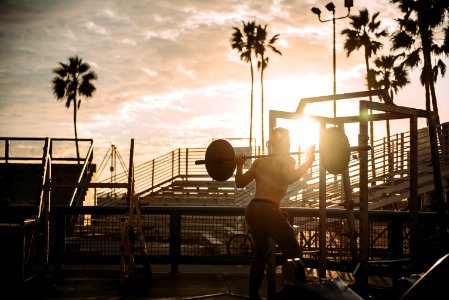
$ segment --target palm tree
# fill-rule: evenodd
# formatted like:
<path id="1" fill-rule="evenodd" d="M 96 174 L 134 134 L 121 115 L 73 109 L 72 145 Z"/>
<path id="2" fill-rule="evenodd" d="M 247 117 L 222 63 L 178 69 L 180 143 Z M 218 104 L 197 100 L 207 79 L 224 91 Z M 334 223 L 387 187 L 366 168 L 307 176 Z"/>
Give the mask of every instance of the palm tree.
<path id="1" fill-rule="evenodd" d="M 425 87 L 426 109 L 435 113 L 437 124 L 440 124 L 437 100 L 435 90 L 435 84 L 440 72 L 443 78 L 445 74 L 446 67 L 440 57 L 449 54 L 449 26 L 447 26 L 447 15 L 449 12 L 449 1 L 445 0 L 430 0 L 426 1 L 410 0 L 390 0 L 390 2 L 397 4 L 402 13 L 404 13 L 403 17 L 396 20 L 399 24 L 399 28 L 392 36 L 392 50 L 405 50 L 407 53 L 404 63 L 411 68 L 415 68 L 422 63 L 423 66 L 420 78 L 421 84 Z M 443 44 L 439 40 L 440 30 L 444 31 L 442 38 Z M 432 56 L 438 59 L 434 67 L 432 64 Z"/>
<path id="2" fill-rule="evenodd" d="M 249 146 L 252 147 L 252 137 L 253 117 L 254 79 L 254 74 L 252 56 L 254 51 L 255 29 L 256 28 L 255 21 L 247 22 L 242 21 L 243 27 L 242 31 L 237 27 L 233 27 L 234 31 L 232 35 L 231 42 L 231 48 L 237 50 L 240 55 L 240 59 L 245 63 L 249 63 L 250 67 L 251 78 L 251 82 L 250 119 L 250 127 L 249 142 Z"/>
<path id="3" fill-rule="evenodd" d="M 266 54 L 266 50 L 270 50 L 277 54 L 282 55 L 282 53 L 274 46 L 279 38 L 279 34 L 275 35 L 268 40 L 267 39 L 268 32 L 267 31 L 267 25 L 262 26 L 258 25 L 256 29 L 255 48 L 255 54 L 259 57 L 258 62 L 258 70 L 260 70 L 261 90 L 261 124 L 262 144 L 263 154 L 265 142 L 264 137 L 264 84 L 263 86 L 264 71 L 267 67 L 269 62 L 269 58 Z"/>
<path id="4" fill-rule="evenodd" d="M 369 60 L 373 54 L 375 54 L 382 48 L 383 44 L 377 40 L 382 37 L 386 37 L 389 33 L 385 30 L 381 30 L 379 29 L 381 22 L 376 20 L 380 12 L 376 12 L 371 18 L 367 9 L 363 9 L 359 11 L 359 15 L 350 16 L 352 28 L 346 28 L 341 33 L 347 37 L 344 43 L 344 48 L 346 51 L 348 58 L 354 50 L 358 50 L 363 47 L 364 51 L 365 67 L 368 74 L 370 68 L 369 65 Z M 367 83 L 369 91 L 371 88 L 370 83 L 368 81 Z"/>
<path id="5" fill-rule="evenodd" d="M 375 68 L 370 69 L 367 80 L 374 89 L 385 89 L 388 91 L 392 104 L 394 101 L 394 96 L 398 91 L 409 83 L 410 83 L 407 71 L 402 63 L 397 64 L 398 59 L 403 56 L 402 54 L 396 55 L 389 54 L 391 55 L 382 55 L 376 58 L 374 61 Z M 388 158 L 391 154 L 390 141 L 391 132 L 389 119 L 386 120 Z"/>
<path id="6" fill-rule="evenodd" d="M 380 48 L 384 45 L 377 39 L 388 36 L 387 30 L 379 30 L 381 22 L 376 20 L 380 12 L 376 12 L 370 19 L 370 14 L 366 8 L 359 11 L 359 15 L 354 15 L 349 17 L 351 20 L 350 24 L 353 28 L 346 28 L 341 33 L 347 37 L 344 43 L 344 48 L 346 51 L 348 58 L 354 50 L 357 50 L 363 47 L 364 49 L 364 56 L 367 78 L 369 77 L 369 72 L 370 68 L 369 64 L 369 60 L 373 54 L 375 55 Z M 372 163 L 373 167 L 372 166 L 373 177 L 375 177 L 374 158 L 374 152 L 373 148 L 374 140 L 374 128 L 372 120 L 370 123 L 370 138 Z M 369 81 L 367 80 L 367 85 L 369 91 L 372 88 Z M 368 101 L 372 101 L 372 97 L 370 96 Z"/>
<path id="7" fill-rule="evenodd" d="M 400 89 L 406 86 L 410 82 L 408 77 L 408 73 L 403 63 L 396 64 L 397 60 L 403 56 L 403 54 L 395 55 L 389 54 L 391 55 L 382 55 L 378 57 L 374 60 L 374 64 L 376 68 L 370 69 L 370 77 L 368 80 L 373 88 L 378 89 L 386 89 L 388 92 L 393 103 L 394 101 L 394 95 L 397 94 Z"/>
<path id="8" fill-rule="evenodd" d="M 79 96 L 84 96 L 87 98 L 91 97 L 96 88 L 91 81 L 97 79 L 97 76 L 95 72 L 90 70 L 90 65 L 77 56 L 69 57 L 69 63 L 67 64 L 59 62 L 59 67 L 53 69 L 53 73 L 57 75 L 52 80 L 53 93 L 59 102 L 65 99 L 65 106 L 69 109 L 72 102 L 73 102 L 74 112 L 74 125 L 76 148 L 78 164 L 80 161 L 76 121 L 77 123 L 77 110 L 79 110 L 81 103 Z"/>

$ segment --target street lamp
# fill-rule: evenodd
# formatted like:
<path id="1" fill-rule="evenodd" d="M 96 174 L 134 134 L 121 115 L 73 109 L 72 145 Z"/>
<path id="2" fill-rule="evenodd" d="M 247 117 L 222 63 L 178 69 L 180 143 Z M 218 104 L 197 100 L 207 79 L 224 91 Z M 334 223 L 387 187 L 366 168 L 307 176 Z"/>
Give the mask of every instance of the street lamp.
<path id="1" fill-rule="evenodd" d="M 335 5 L 331 2 L 330 2 L 325 6 L 327 10 L 333 13 L 333 15 L 332 19 L 324 20 L 321 19 L 321 11 L 318 7 L 314 7 L 310 10 L 315 14 L 318 15 L 318 18 L 320 22 L 324 22 L 333 21 L 333 91 L 334 99 L 333 104 L 334 118 L 336 118 L 336 101 L 335 97 L 336 93 L 336 45 L 335 47 L 336 41 L 335 24 L 335 20 L 342 19 L 348 17 L 350 13 L 350 9 L 353 5 L 353 0 L 345 0 L 344 3 L 345 7 L 347 7 L 348 11 L 346 15 L 341 17 L 336 18 L 335 15 Z"/>

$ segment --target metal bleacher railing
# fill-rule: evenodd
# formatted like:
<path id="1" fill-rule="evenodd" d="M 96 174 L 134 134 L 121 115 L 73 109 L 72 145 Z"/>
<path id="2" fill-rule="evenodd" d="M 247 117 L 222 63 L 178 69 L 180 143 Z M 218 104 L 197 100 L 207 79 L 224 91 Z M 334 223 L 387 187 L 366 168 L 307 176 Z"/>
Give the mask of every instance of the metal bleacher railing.
<path id="1" fill-rule="evenodd" d="M 84 198 L 85 189 L 74 187 L 61 193 L 58 189 L 52 187 L 52 183 L 66 177 L 75 177 L 76 183 L 83 183 L 90 180 L 92 169 L 93 140 L 80 139 L 81 150 L 86 150 L 86 155 L 80 160 L 69 153 L 75 140 L 68 139 L 0 137 L 0 237 L 9 244 L 0 253 L 5 272 L 6 278 L 1 277 L 2 282 L 19 283 L 29 280 L 38 275 L 42 270 L 45 274 L 48 270 L 48 257 L 52 232 L 50 232 L 50 206 L 54 205 L 54 195 L 58 193 L 68 206 L 75 206 L 80 204 Z M 68 215 L 64 223 L 65 229 L 71 229 L 73 224 L 77 219 L 77 215 Z M 65 167 L 55 168 L 55 161 L 63 165 L 82 161 L 84 163 L 68 169 Z M 63 173 L 72 173 L 65 177 Z M 40 268 L 35 268 L 36 263 Z M 56 168 L 57 172 L 52 174 Z"/>
<path id="2" fill-rule="evenodd" d="M 215 182 L 207 175 L 204 165 L 195 165 L 195 161 L 204 158 L 205 148 L 184 148 L 178 149 L 140 165 L 135 168 L 135 189 L 143 204 L 173 203 L 214 204 L 245 206 L 250 200 L 254 192 L 254 184 L 242 189 L 235 189 L 232 178 L 226 183 Z M 373 158 L 369 160 L 368 170 L 369 188 L 372 196 L 369 201 L 371 210 L 383 206 L 392 205 L 399 209 L 398 202 L 407 198 L 407 190 L 409 168 L 410 132 L 405 132 L 392 135 L 389 139 L 383 138 L 375 141 L 372 152 Z M 317 159 L 306 176 L 290 186 L 281 206 L 310 207 L 318 207 L 319 189 L 319 154 Z M 427 128 L 422 128 L 418 134 L 418 157 L 420 174 L 425 174 L 431 171 L 430 147 Z M 326 177 L 326 197 L 328 207 L 340 207 L 342 202 L 342 181 L 340 175 L 336 176 L 328 173 Z M 359 177 L 359 164 L 358 153 L 353 152 L 349 165 L 349 178 L 351 185 L 353 202 L 358 203 Z M 124 203 L 125 190 L 97 189 L 96 196 L 98 204 L 114 204 Z M 440 159 L 443 172 L 447 176 L 449 162 L 447 153 L 449 136 L 449 123 L 440 125 Z M 422 193 L 429 192 L 432 188 L 432 178 L 428 176 L 420 176 Z M 117 183 L 126 179 L 126 173 L 121 173 L 116 176 Z M 210 199 L 217 200 L 201 203 L 201 194 Z M 260 152 L 260 148 L 254 148 L 252 153 Z M 304 159 L 301 155 L 298 163 Z"/>

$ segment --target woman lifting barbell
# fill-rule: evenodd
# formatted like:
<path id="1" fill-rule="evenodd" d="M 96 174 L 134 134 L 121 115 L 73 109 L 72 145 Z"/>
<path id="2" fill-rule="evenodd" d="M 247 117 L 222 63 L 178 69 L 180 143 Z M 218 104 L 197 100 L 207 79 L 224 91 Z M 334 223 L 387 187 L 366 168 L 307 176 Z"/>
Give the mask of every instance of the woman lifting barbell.
<path id="1" fill-rule="evenodd" d="M 265 267 L 268 261 L 270 236 L 276 242 L 286 259 L 302 258 L 302 251 L 297 241 L 292 227 L 283 213 L 279 209 L 280 203 L 286 193 L 288 185 L 300 179 L 312 165 L 315 158 L 314 145 L 307 150 L 307 161 L 296 169 L 296 161 L 289 155 L 290 139 L 288 130 L 284 128 L 274 128 L 267 145 L 272 155 L 255 159 L 248 171 L 243 174 L 243 166 L 246 158 L 241 155 L 235 157 L 236 168 L 235 183 L 238 188 L 243 188 L 255 179 L 256 185 L 255 196 L 246 207 L 245 216 L 252 234 L 255 245 L 255 252 L 251 263 L 249 285 L 249 299 L 260 299 L 258 293 L 263 279 Z M 298 269 L 300 277 L 305 281 L 305 272 L 302 264 Z"/>

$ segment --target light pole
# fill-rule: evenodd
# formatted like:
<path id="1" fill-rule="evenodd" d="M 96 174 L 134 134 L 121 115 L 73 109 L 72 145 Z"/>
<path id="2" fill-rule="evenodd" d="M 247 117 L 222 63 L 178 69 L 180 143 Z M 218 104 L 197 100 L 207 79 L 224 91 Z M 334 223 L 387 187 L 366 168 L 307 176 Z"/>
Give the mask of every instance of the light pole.
<path id="1" fill-rule="evenodd" d="M 344 16 L 336 18 L 335 15 L 335 5 L 331 2 L 330 2 L 325 6 L 328 11 L 332 12 L 333 16 L 332 19 L 324 20 L 321 19 L 321 11 L 318 7 L 314 7 L 310 10 L 315 14 L 318 15 L 318 18 L 320 22 L 325 22 L 332 21 L 333 23 L 333 94 L 335 98 L 336 92 L 336 45 L 335 47 L 336 41 L 335 20 L 343 19 L 349 16 L 350 12 L 350 9 L 353 5 L 353 0 L 345 0 L 344 3 L 348 10 L 347 14 Z M 336 100 L 334 97 L 333 106 L 334 118 L 336 118 Z"/>

